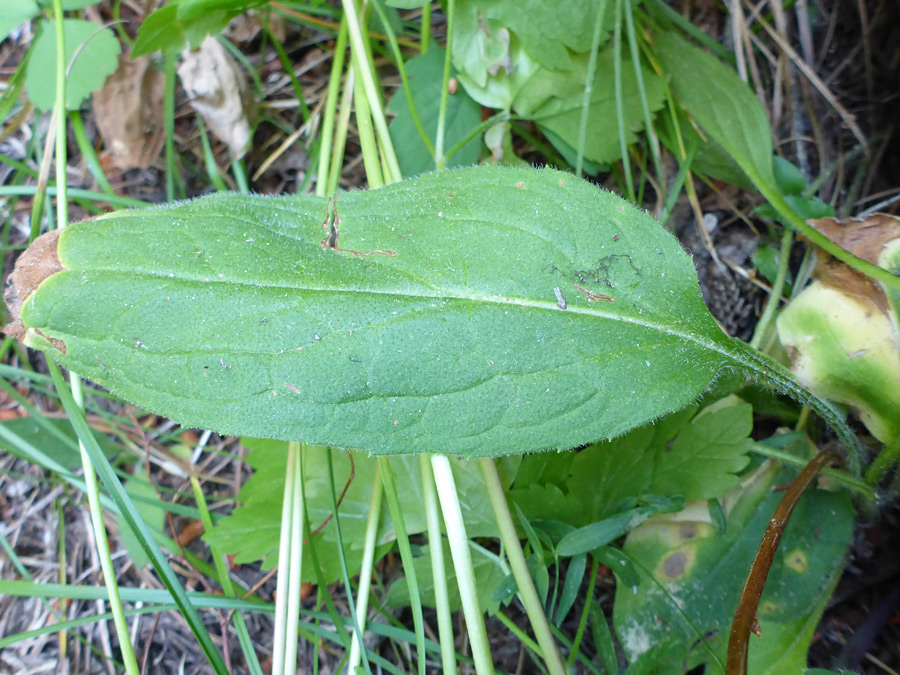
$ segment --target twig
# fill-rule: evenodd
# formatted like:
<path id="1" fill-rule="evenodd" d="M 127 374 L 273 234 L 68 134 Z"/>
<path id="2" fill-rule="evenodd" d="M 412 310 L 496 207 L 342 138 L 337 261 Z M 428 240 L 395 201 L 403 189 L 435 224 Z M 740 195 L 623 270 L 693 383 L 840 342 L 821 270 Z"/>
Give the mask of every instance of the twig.
<path id="1" fill-rule="evenodd" d="M 757 610 L 767 577 L 773 563 L 783 532 L 792 513 L 800 498 L 818 473 L 827 464 L 840 461 L 839 456 L 830 450 L 818 454 L 810 461 L 788 488 L 769 522 L 744 586 L 735 614 L 727 651 L 726 675 L 746 675 L 750 633 L 760 634 L 757 618 Z"/>

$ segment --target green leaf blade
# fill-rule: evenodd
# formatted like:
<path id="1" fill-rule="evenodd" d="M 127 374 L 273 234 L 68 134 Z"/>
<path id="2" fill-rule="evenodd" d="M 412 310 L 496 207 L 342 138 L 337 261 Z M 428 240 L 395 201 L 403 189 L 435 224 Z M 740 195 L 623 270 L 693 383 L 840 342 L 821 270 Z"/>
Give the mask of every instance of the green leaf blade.
<path id="1" fill-rule="evenodd" d="M 67 69 L 66 100 L 67 109 L 74 110 L 79 108 L 87 96 L 101 88 L 107 77 L 118 68 L 118 57 L 121 47 L 112 30 L 97 25 L 89 21 L 77 19 L 64 19 Z M 47 25 L 35 41 L 32 55 L 27 65 L 26 90 L 29 98 L 39 110 L 52 109 L 56 99 L 56 38 L 52 27 Z"/>
<path id="2" fill-rule="evenodd" d="M 58 254 L 65 270 L 44 281 L 22 309 L 30 344 L 53 350 L 61 362 L 125 397 L 186 424 L 233 434 L 292 439 L 383 453 L 441 452 L 472 457 L 570 448 L 601 438 L 609 438 L 691 402 L 731 360 L 728 342 L 703 307 L 692 264 L 675 239 L 650 218 L 622 200 L 568 175 L 548 170 L 490 168 L 439 173 L 378 190 L 340 195 L 337 202 L 338 248 L 325 247 L 328 203 L 313 197 L 266 198 L 225 195 L 168 208 L 110 216 L 71 227 L 60 236 Z M 64 355 L 36 333 L 65 342 Z"/>
<path id="3" fill-rule="evenodd" d="M 770 127 L 764 111 L 755 95 L 733 70 L 702 50 L 671 32 L 655 34 L 654 40 L 664 71 L 670 75 L 672 88 L 679 102 L 705 132 L 721 145 L 755 184 L 775 188 L 775 179 L 772 165 L 773 145 Z"/>

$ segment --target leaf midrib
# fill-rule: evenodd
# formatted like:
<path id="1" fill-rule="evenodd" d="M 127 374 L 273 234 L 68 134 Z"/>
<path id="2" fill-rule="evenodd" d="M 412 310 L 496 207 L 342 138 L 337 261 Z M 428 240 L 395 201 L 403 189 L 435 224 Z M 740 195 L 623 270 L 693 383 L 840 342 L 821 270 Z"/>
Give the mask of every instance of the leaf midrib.
<path id="1" fill-rule="evenodd" d="M 66 268 L 64 272 L 100 272 L 108 274 L 122 274 L 132 277 L 142 277 L 175 283 L 180 282 L 203 285 L 210 284 L 218 284 L 252 288 L 291 290 L 303 292 L 360 294 L 380 296 L 410 298 L 420 300 L 426 299 L 467 301 L 504 307 L 515 307 L 574 314 L 627 323 L 672 336 L 694 344 L 724 356 L 731 361 L 735 361 L 735 355 L 730 351 L 723 348 L 718 342 L 705 338 L 698 334 L 676 330 L 668 326 L 640 318 L 599 311 L 594 309 L 570 305 L 565 309 L 561 309 L 555 301 L 528 300 L 523 298 L 492 295 L 461 294 L 457 293 L 434 295 L 420 294 L 403 291 L 395 292 L 369 289 L 302 286 L 268 283 L 264 285 L 230 280 L 204 278 L 192 280 L 184 277 L 171 277 L 150 272 L 126 272 L 118 270 L 81 270 Z"/>

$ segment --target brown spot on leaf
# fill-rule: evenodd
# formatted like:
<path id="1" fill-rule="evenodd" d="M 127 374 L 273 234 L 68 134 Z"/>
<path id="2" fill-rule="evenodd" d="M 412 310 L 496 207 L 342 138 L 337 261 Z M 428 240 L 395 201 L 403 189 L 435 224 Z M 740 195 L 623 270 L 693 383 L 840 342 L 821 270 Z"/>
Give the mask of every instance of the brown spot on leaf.
<path id="1" fill-rule="evenodd" d="M 676 579 L 682 576 L 685 571 L 687 560 L 686 554 L 682 551 L 676 551 L 668 556 L 664 562 L 663 569 L 666 576 L 670 579 Z"/>
<path id="2" fill-rule="evenodd" d="M 4 292 L 4 298 L 12 316 L 12 322 L 3 328 L 7 335 L 22 340 L 27 331 L 21 321 L 21 308 L 33 292 L 49 277 L 63 270 L 57 254 L 57 248 L 60 231 L 54 230 L 37 238 L 19 258 L 12 273 L 7 280 L 7 286 Z M 65 345 L 60 341 L 51 340 L 55 346 L 65 353 Z"/>

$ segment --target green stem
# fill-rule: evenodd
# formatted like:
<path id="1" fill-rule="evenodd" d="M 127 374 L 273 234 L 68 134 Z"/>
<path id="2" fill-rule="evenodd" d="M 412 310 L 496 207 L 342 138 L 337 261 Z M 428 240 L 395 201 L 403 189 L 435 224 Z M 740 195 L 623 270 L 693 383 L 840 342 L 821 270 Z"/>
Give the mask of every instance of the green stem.
<path id="1" fill-rule="evenodd" d="M 177 165 L 174 137 L 175 94 L 176 72 L 175 55 L 167 54 L 164 58 L 164 89 L 163 114 L 165 161 L 166 168 L 165 175 L 166 200 L 170 202 L 176 200 L 176 188 L 183 197 L 184 189 L 180 182 L 180 177 Z"/>
<path id="2" fill-rule="evenodd" d="M 136 675 L 140 672 L 132 646 L 110 552 L 99 495 L 99 487 L 90 457 L 84 445 L 80 442 L 79 447 L 91 518 L 97 550 L 105 585 L 109 593 L 109 602 L 126 672 L 130 675 Z M 80 378 L 74 373 L 70 373 L 70 384 L 74 400 L 79 407 L 83 407 L 83 398 Z"/>
<path id="3" fill-rule="evenodd" d="M 381 514 L 384 491 L 381 478 L 382 462 L 376 462 L 373 483 L 364 541 L 362 563 L 359 575 L 359 585 L 357 595 L 357 621 L 360 627 L 364 632 L 367 619 L 368 605 L 374 559 L 374 554 Z M 360 642 L 353 640 L 347 667 L 347 673 L 355 673 L 361 657 Z"/>
<path id="4" fill-rule="evenodd" d="M 793 231 L 785 227 L 781 243 L 779 265 L 775 281 L 762 315 L 755 329 L 750 346 L 758 350 L 768 330 L 769 325 L 773 319 L 781 302 L 788 271 L 791 247 L 793 243 Z"/>
<path id="5" fill-rule="evenodd" d="M 319 145 L 320 150 L 317 175 L 316 192 L 317 196 L 325 196 L 336 191 L 337 185 L 331 186 L 329 182 L 331 153 L 337 110 L 338 97 L 340 93 L 341 73 L 343 69 L 345 59 L 347 42 L 347 31 L 346 16 L 341 21 L 341 25 L 338 33 L 329 81 Z"/>
<path id="6" fill-rule="evenodd" d="M 787 222 L 807 239 L 834 257 L 877 281 L 887 287 L 900 291 L 900 276 L 895 275 L 888 271 L 856 256 L 841 248 L 804 221 L 799 215 L 794 212 L 777 189 L 761 180 L 758 173 L 741 164 L 741 168 L 745 171 L 766 199 Z"/>
<path id="7" fill-rule="evenodd" d="M 606 9 L 606 0 L 600 0 L 597 16 L 594 25 L 589 59 L 584 88 L 580 121 L 575 169 L 575 173 L 579 177 L 583 175 L 584 152 L 593 86 L 596 70 L 596 66 L 603 21 Z"/>
<path id="8" fill-rule="evenodd" d="M 91 518 L 97 549 L 105 584 L 109 593 L 110 606 L 126 672 L 130 675 L 138 675 L 139 669 L 133 650 L 110 552 L 100 500 L 100 494 L 96 473 L 87 450 L 83 443 L 78 443 L 82 463 Z M 57 50 L 55 119 L 56 123 L 56 149 L 55 154 L 57 187 L 59 191 L 57 199 L 57 226 L 61 229 L 66 227 L 68 222 L 66 123 L 66 48 L 62 0 L 53 0 Z M 76 409 L 71 412 L 82 418 L 84 414 L 84 404 L 80 376 L 70 371 L 70 386 Z"/>
<path id="9" fill-rule="evenodd" d="M 281 675 L 284 671 L 284 665 L 286 634 L 287 610 L 290 558 L 290 536 L 292 527 L 294 483 L 296 473 L 295 467 L 299 459 L 299 452 L 297 444 L 290 442 L 285 473 L 285 483 L 282 507 L 278 562 L 278 571 L 276 581 L 276 600 L 274 630 L 273 659 L 272 675 Z"/>
<path id="10" fill-rule="evenodd" d="M 350 613 L 349 622 L 353 630 L 354 640 L 358 642 L 361 650 L 365 653 L 364 636 L 356 617 L 357 613 L 350 582 L 350 575 L 345 552 L 345 547 L 342 533 L 341 520 L 338 513 L 338 500 L 336 491 L 332 452 L 330 448 L 319 448 L 326 453 L 328 468 L 328 482 L 331 493 L 334 530 L 336 537 L 336 547 L 341 569 L 342 579 Z M 370 674 L 371 670 L 368 658 L 362 660 L 366 672 Z M 390 495 L 388 497 L 390 504 Z"/>
<path id="11" fill-rule="evenodd" d="M 375 84 L 374 74 L 367 56 L 367 52 L 361 29 L 360 18 L 353 0 L 342 0 L 342 5 L 347 16 L 347 23 L 351 48 L 351 56 L 362 81 L 364 90 L 370 106 L 375 127 L 382 150 L 388 166 L 385 178 L 387 182 L 395 182 L 401 179 L 402 174 L 398 164 L 378 91 Z"/>
<path id="12" fill-rule="evenodd" d="M 402 53 L 393 30 L 386 16 L 379 0 L 373 0 L 373 5 L 385 29 L 401 80 L 403 89 L 412 118 L 413 123 L 430 155 L 435 157 L 435 149 L 422 123 L 415 104 L 405 67 Z"/>
<path id="13" fill-rule="evenodd" d="M 236 611 L 234 615 L 235 627 L 245 660 L 252 675 L 262 675 L 262 671 L 243 616 L 240 611 Z M 229 574 L 227 560 L 224 554 L 215 547 L 209 546 L 220 585 L 226 597 L 233 598 L 238 597 Z M 197 477 L 192 475 L 190 479 L 192 489 L 200 514 L 200 518 L 206 532 L 212 532 L 213 524 L 204 493 Z"/>
<path id="14" fill-rule="evenodd" d="M 665 184 L 663 169 L 660 157 L 660 150 L 659 141 L 653 125 L 653 115 L 650 108 L 645 87 L 634 20 L 634 0 L 626 0 L 627 4 L 625 15 L 626 29 L 635 77 L 643 115 L 645 134 L 649 142 L 650 151 L 656 174 L 661 185 Z"/>
<path id="15" fill-rule="evenodd" d="M 869 500 L 875 500 L 877 495 L 871 485 L 843 471 L 831 468 L 825 468 L 821 471 L 822 475 L 856 492 Z M 786 464 L 803 468 L 809 461 L 796 456 L 760 443 L 754 443 L 750 448 L 750 452 L 762 456 L 778 460 Z"/>
<path id="16" fill-rule="evenodd" d="M 616 0 L 614 36 L 614 80 L 616 117 L 620 149 L 622 157 L 622 165 L 624 176 L 624 181 L 623 191 L 628 199 L 633 202 L 635 201 L 632 173 L 627 149 L 625 121 L 624 116 L 624 102 L 622 78 L 622 46 L 621 39 L 622 5 L 623 0 Z"/>
<path id="17" fill-rule="evenodd" d="M 382 469 L 382 479 L 393 522 L 410 596 L 410 603 L 413 616 L 418 658 L 418 669 L 419 675 L 425 675 L 426 657 L 424 629 L 424 621 L 420 596 L 415 570 L 413 555 L 397 490 L 392 468 L 387 457 L 381 456 L 377 460 Z"/>
<path id="18" fill-rule="evenodd" d="M 435 144 L 435 162 L 436 170 L 440 171 L 446 168 L 446 157 L 444 153 L 444 140 L 449 91 L 449 83 L 452 65 L 452 48 L 455 8 L 455 0 L 447 0 L 446 7 L 447 33 L 444 65 Z"/>
<path id="19" fill-rule="evenodd" d="M 431 37 L 431 0 L 425 0 L 423 3 L 421 20 L 420 23 L 420 53 L 423 55 L 427 53 Z"/>
<path id="20" fill-rule="evenodd" d="M 552 675 L 566 675 L 566 670 L 558 651 L 539 597 L 535 588 L 509 509 L 494 459 L 489 457 L 478 459 L 487 491 L 510 566 L 517 584 L 519 593 L 549 672 Z"/>
<path id="21" fill-rule="evenodd" d="M 79 110 L 69 112 L 69 117 L 78 147 L 84 161 L 92 176 L 101 190 L 108 194 L 115 194 L 108 180 L 103 171 L 93 146 L 87 137 L 82 117 Z"/>
<path id="22" fill-rule="evenodd" d="M 340 106 L 340 114 L 337 125 L 330 163 L 330 171 L 326 185 L 329 190 L 328 195 L 338 191 L 350 117 L 352 108 L 352 95 L 356 70 L 352 64 L 348 67 L 345 79 L 345 87 L 341 97 Z"/>
<path id="23" fill-rule="evenodd" d="M 465 620 L 477 675 L 493 675 L 494 671 L 491 659 L 491 653 L 475 583 L 475 577 L 464 523 L 454 478 L 448 457 L 441 455 L 433 455 L 431 461 L 450 547 L 458 582 Z"/>
<path id="24" fill-rule="evenodd" d="M 376 189 L 384 185 L 384 179 L 381 168 L 377 145 L 373 129 L 372 119 L 367 98 L 363 89 L 361 80 L 356 77 L 353 88 L 353 99 L 355 104 L 357 128 L 369 189 Z"/>
<path id="25" fill-rule="evenodd" d="M 876 485 L 891 467 L 900 457 L 900 439 L 896 439 L 884 447 L 879 453 L 868 469 L 865 476 L 867 483 L 872 486 Z"/>
<path id="26" fill-rule="evenodd" d="M 423 453 L 419 457 L 430 554 L 432 569 L 442 664 L 444 673 L 457 673 L 456 655 L 453 646 L 454 641 L 443 549 L 443 538 L 440 526 L 440 514 L 430 457 Z"/>
<path id="27" fill-rule="evenodd" d="M 591 556 L 591 570 L 589 580 L 589 585 L 585 597 L 586 599 L 575 636 L 572 645 L 567 663 L 567 668 L 571 670 L 577 657 L 582 639 L 586 628 L 589 615 L 600 564 L 599 559 L 595 556 Z"/>
<path id="28" fill-rule="evenodd" d="M 291 442 L 288 449 L 295 454 L 295 461 L 293 466 L 290 527 L 289 533 L 290 543 L 290 563 L 287 569 L 280 567 L 288 576 L 287 614 L 285 628 L 284 675 L 293 675 L 296 671 L 299 620 L 301 599 L 301 582 L 304 513 L 303 482 L 303 473 L 302 469 L 303 457 L 300 443 Z"/>
<path id="29" fill-rule="evenodd" d="M 66 191 L 71 199 L 83 199 L 103 203 L 107 203 L 132 208 L 147 208 L 150 204 L 141 200 L 115 195 L 109 195 L 83 189 L 71 188 Z M 14 195 L 29 196 L 33 195 L 37 197 L 43 192 L 50 196 L 58 195 L 58 189 L 54 186 L 49 186 L 42 190 L 38 186 L 32 185 L 22 186 L 0 186 L 0 197 L 4 197 Z M 37 220 L 37 228 L 40 224 L 40 216 Z"/>
<path id="30" fill-rule="evenodd" d="M 227 675 L 227 670 L 196 610 L 156 544 L 152 534 L 124 489 L 98 444 L 65 381 L 58 365 L 52 360 L 48 360 L 47 364 L 64 410 L 82 445 L 86 450 L 93 468 L 99 473 L 99 477 L 117 505 L 123 521 L 136 535 L 139 543 L 147 554 L 164 585 L 175 601 L 179 610 L 196 638 L 215 672 L 221 675 Z"/>

